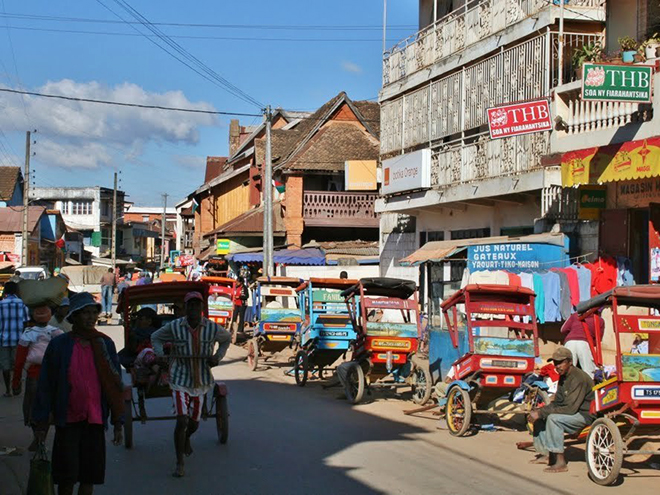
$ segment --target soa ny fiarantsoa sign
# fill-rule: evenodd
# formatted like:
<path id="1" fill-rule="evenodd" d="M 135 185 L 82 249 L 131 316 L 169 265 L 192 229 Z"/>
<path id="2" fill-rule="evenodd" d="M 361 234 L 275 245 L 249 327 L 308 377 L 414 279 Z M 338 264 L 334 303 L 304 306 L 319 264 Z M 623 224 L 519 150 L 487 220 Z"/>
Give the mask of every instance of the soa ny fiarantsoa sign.
<path id="1" fill-rule="evenodd" d="M 552 130 L 552 122 L 550 114 L 549 102 L 545 99 L 523 102 L 490 108 L 487 111 L 490 135 L 491 139 L 495 139 Z"/>
<path id="2" fill-rule="evenodd" d="M 582 88 L 582 99 L 593 101 L 614 101 L 643 103 L 652 101 L 652 76 L 653 68 L 649 66 L 634 66 L 608 65 L 585 63 L 583 67 Z"/>
<path id="3" fill-rule="evenodd" d="M 558 245 L 541 243 L 503 243 L 501 244 L 489 244 L 468 246 L 468 268 L 471 272 L 478 271 L 486 271 L 505 270 L 511 272 L 517 272 L 564 267 L 568 265 L 568 258 L 566 252 L 566 248 Z"/>

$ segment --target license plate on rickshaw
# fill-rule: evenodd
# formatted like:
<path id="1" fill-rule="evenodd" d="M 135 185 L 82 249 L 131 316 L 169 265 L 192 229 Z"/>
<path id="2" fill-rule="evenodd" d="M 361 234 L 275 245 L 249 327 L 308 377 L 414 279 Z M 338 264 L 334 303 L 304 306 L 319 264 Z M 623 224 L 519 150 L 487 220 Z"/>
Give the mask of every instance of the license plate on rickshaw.
<path id="1" fill-rule="evenodd" d="M 265 331 L 286 332 L 296 332 L 296 324 L 268 323 L 264 323 L 263 327 Z"/>
<path id="2" fill-rule="evenodd" d="M 660 400 L 660 386 L 634 386 L 632 389 L 632 393 L 633 399 Z"/>

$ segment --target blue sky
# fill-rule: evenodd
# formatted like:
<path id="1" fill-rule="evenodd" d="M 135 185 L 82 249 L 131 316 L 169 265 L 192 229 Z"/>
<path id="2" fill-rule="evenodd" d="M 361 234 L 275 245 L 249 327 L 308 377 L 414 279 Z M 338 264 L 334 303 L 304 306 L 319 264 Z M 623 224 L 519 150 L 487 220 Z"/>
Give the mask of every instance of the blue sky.
<path id="1" fill-rule="evenodd" d="M 195 24 L 217 24 L 248 27 L 225 27 L 157 26 L 161 30 L 226 79 L 258 101 L 297 110 L 313 110 L 342 90 L 354 99 L 376 98 L 381 83 L 382 0 L 345 0 L 330 2 L 318 0 L 256 0 L 251 2 L 148 0 L 129 0 L 129 4 L 152 22 Z M 202 183 L 206 155 L 226 155 L 229 117 L 214 117 L 73 103 L 0 93 L 0 164 L 23 165 L 25 130 L 36 128 L 33 163 L 37 186 L 111 185 L 113 171 L 121 170 L 121 186 L 138 205 L 158 205 L 163 191 L 171 194 L 171 205 Z M 0 0 L 0 85 L 4 87 L 98 99 L 115 100 L 258 114 L 260 109 L 237 98 L 193 72 L 118 19 L 99 2 L 130 19 L 114 0 L 81 0 L 62 2 L 39 0 Z M 417 0 L 388 0 L 389 45 L 413 33 L 417 18 Z M 110 23 L 65 21 L 53 17 L 114 21 Z M 242 125 L 257 123 L 257 118 L 241 117 Z M 118 33 L 122 35 L 73 33 L 77 31 Z M 293 39 L 296 41 L 266 41 L 262 38 Z M 258 38 L 262 40 L 214 39 L 207 38 Z M 271 26 L 298 26 L 294 29 L 275 29 Z M 371 29 L 348 29 L 344 26 L 367 26 Z M 180 38 L 176 36 L 199 36 L 207 39 Z M 326 26 L 312 29 L 302 27 Z"/>

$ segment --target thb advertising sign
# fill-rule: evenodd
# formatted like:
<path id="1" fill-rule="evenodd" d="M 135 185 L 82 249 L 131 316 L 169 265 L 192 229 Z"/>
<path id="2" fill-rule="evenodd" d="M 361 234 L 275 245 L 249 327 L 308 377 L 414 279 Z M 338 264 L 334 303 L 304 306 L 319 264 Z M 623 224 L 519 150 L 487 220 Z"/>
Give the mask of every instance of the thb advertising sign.
<path id="1" fill-rule="evenodd" d="M 582 92 L 582 99 L 593 101 L 612 101 L 644 103 L 651 102 L 652 92 L 652 66 L 607 65 L 586 63 L 583 65 Z"/>
<path id="2" fill-rule="evenodd" d="M 490 135 L 492 139 L 504 138 L 512 136 L 520 135 L 552 130 L 552 122 L 548 100 L 547 99 L 511 104 L 487 109 Z"/>

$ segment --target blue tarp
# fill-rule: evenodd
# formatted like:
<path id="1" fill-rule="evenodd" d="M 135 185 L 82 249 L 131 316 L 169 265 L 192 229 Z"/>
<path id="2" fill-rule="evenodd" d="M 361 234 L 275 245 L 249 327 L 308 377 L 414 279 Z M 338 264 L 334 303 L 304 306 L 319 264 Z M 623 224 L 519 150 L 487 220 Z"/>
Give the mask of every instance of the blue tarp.
<path id="1" fill-rule="evenodd" d="M 308 248 L 306 249 L 292 249 L 278 250 L 274 252 L 274 261 L 276 264 L 295 265 L 309 265 L 318 266 L 326 264 L 324 253 L 320 250 L 315 248 Z M 253 253 L 240 253 L 229 255 L 227 259 L 236 263 L 247 263 L 252 262 L 263 263 L 263 252 L 255 252 Z"/>

